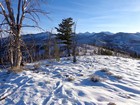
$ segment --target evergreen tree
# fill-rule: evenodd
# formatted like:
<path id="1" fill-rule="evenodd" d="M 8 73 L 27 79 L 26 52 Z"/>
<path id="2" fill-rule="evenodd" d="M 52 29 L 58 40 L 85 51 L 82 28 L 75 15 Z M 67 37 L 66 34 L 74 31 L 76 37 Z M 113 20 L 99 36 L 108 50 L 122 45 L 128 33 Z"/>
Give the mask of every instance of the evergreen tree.
<path id="1" fill-rule="evenodd" d="M 74 24 L 73 19 L 71 18 L 66 18 L 68 19 L 63 19 L 61 24 L 60 22 L 58 29 L 57 27 L 55 27 L 58 33 L 57 36 L 57 38 L 61 40 L 61 43 L 66 45 L 68 56 L 70 56 L 70 52 L 72 43 L 72 39 L 73 35 L 72 27 Z"/>

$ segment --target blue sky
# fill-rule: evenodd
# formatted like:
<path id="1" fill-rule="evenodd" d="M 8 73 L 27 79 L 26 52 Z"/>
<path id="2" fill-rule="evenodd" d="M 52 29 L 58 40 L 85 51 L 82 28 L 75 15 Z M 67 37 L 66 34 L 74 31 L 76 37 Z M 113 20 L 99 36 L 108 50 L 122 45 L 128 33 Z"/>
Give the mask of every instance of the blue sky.
<path id="1" fill-rule="evenodd" d="M 45 17 L 41 17 L 40 26 L 44 28 L 45 30 L 49 30 L 49 32 L 52 28 L 57 27 L 60 22 L 65 18 L 72 17 L 77 24 L 77 33 L 82 32 L 95 32 L 108 31 L 116 33 L 117 32 L 132 32 L 130 33 L 136 32 L 140 32 L 140 0 L 47 0 L 48 2 L 49 3 L 45 6 L 43 6 L 41 7 L 50 13 L 48 15 L 50 19 L 48 19 Z"/>

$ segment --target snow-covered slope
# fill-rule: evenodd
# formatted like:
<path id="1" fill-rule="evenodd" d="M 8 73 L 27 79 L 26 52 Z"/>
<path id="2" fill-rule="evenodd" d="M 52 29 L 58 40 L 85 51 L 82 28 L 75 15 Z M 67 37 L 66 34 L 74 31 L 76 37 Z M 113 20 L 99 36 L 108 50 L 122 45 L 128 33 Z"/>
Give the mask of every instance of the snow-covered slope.
<path id="1" fill-rule="evenodd" d="M 98 56 L 82 56 L 78 58 L 78 62 L 74 65 L 68 58 L 64 58 L 59 62 L 53 62 L 53 63 L 46 61 L 40 61 L 40 66 L 37 70 L 33 70 L 33 64 L 27 64 L 26 68 L 27 70 L 21 73 L 17 74 L 12 73 L 8 74 L 2 70 L 0 73 L 0 105 L 106 105 L 110 102 L 116 103 L 116 105 L 140 105 L 140 66 L 140 61 L 132 59 L 118 57 Z M 101 82 L 91 82 L 91 75 L 95 75 L 100 77 Z"/>

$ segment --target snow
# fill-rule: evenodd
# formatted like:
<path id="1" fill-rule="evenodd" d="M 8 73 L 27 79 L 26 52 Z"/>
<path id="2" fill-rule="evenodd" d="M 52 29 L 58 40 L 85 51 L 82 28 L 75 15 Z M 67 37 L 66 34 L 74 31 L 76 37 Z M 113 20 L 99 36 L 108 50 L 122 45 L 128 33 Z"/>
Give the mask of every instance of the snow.
<path id="1" fill-rule="evenodd" d="M 48 61 L 46 60 L 25 65 L 27 70 L 17 74 L 15 73 L 7 73 L 6 70 L 0 70 L 0 105 L 107 105 L 110 101 L 118 105 L 140 105 L 140 60 L 119 57 L 107 56 L 100 56 L 94 55 L 96 56 L 82 56 L 78 57 L 77 63 L 73 64 L 71 59 L 66 58 L 62 58 L 60 62 L 52 61 Z M 94 75 L 99 76 L 103 81 L 96 82 L 90 81 L 90 77 Z M 35 71 L 34 67 L 35 63 L 36 64 L 40 65 Z M 114 76 L 120 76 L 120 79 Z M 72 78 L 71 82 L 68 78 Z M 106 72 L 101 71 L 106 69 Z"/>

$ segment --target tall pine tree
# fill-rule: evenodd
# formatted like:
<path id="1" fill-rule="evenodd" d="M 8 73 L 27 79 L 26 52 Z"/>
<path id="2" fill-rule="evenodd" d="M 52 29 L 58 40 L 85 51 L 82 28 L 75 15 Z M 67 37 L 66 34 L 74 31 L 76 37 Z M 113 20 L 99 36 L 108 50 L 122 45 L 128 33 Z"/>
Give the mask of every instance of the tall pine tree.
<path id="1" fill-rule="evenodd" d="M 71 52 L 71 48 L 72 42 L 73 32 L 72 27 L 74 24 L 73 19 L 71 18 L 67 18 L 65 19 L 62 20 L 62 23 L 59 24 L 58 28 L 56 27 L 55 27 L 58 33 L 57 36 L 57 38 L 61 40 L 61 43 L 66 45 L 68 56 L 70 56 Z"/>

